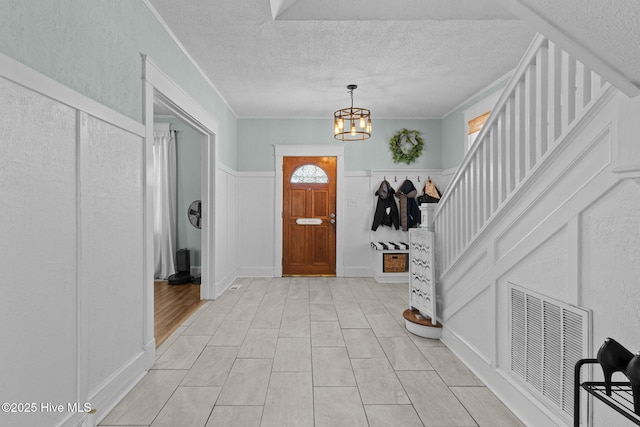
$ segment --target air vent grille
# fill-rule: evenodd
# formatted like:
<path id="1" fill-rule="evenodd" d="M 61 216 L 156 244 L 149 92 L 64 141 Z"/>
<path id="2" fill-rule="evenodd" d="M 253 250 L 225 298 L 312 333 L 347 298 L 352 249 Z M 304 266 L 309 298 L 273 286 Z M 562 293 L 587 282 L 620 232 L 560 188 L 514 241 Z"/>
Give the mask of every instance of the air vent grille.
<path id="1" fill-rule="evenodd" d="M 590 314 L 588 310 L 573 306 L 513 284 L 509 284 L 510 300 L 511 373 L 542 397 L 546 405 L 554 407 L 566 415 L 572 415 L 573 407 L 573 371 L 575 364 L 579 359 L 587 357 L 589 336 Z"/>

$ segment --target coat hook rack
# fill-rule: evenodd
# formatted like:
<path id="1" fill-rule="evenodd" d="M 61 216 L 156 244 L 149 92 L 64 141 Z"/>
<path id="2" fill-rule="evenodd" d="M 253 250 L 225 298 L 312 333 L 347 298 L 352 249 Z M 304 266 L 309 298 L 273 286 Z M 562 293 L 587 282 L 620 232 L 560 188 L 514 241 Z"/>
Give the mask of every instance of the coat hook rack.
<path id="1" fill-rule="evenodd" d="M 394 182 L 397 182 L 397 176 L 394 176 Z"/>
<path id="2" fill-rule="evenodd" d="M 420 176 L 417 177 L 418 182 L 420 182 Z"/>

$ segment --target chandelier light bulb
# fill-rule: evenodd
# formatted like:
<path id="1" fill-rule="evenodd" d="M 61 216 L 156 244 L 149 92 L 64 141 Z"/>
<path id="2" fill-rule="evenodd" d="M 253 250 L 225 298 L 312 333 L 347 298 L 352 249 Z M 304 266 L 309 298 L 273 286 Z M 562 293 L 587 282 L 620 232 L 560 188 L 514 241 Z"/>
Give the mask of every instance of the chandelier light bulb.
<path id="1" fill-rule="evenodd" d="M 357 133 L 356 128 L 354 121 L 352 121 L 351 124 L 350 133 L 352 136 L 356 136 Z"/>
<path id="2" fill-rule="evenodd" d="M 364 129 L 365 127 L 365 121 L 364 117 L 361 117 L 359 121 L 359 125 L 360 129 Z"/>

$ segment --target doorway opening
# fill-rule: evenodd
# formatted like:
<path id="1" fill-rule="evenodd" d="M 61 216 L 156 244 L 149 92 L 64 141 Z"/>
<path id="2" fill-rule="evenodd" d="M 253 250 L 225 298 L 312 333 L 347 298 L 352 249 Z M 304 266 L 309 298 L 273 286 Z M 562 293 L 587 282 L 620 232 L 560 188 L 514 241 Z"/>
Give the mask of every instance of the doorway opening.
<path id="1" fill-rule="evenodd" d="M 217 297 L 214 276 L 214 248 L 215 237 L 214 230 L 215 218 L 214 199 L 216 156 L 215 138 L 218 132 L 218 122 L 193 100 L 147 56 L 143 54 L 144 92 L 144 121 L 146 125 L 146 142 L 144 152 L 146 173 L 144 189 L 145 193 L 144 219 L 145 235 L 144 314 L 145 321 L 144 336 L 146 355 L 146 364 L 149 369 L 155 361 L 155 307 L 153 219 L 154 206 L 151 185 L 153 177 L 153 159 L 154 107 L 157 113 L 160 108 L 173 118 L 171 120 L 181 124 L 184 132 L 190 131 L 193 136 L 191 143 L 196 145 L 194 157 L 198 159 L 200 170 L 199 177 L 194 178 L 200 182 L 201 219 L 199 265 L 200 263 L 200 278 L 199 292 L 195 292 L 201 301 Z M 194 196 L 187 196 L 185 206 L 177 206 L 177 210 L 186 214 Z M 168 305 L 174 309 L 178 303 Z"/>
<path id="2" fill-rule="evenodd" d="M 202 246 L 200 216 L 201 184 L 202 180 L 200 160 L 202 149 L 201 133 L 177 117 L 171 109 L 158 100 L 154 100 L 154 139 L 153 143 L 154 165 L 154 180 L 152 184 L 154 195 L 154 332 L 156 347 L 160 346 L 181 324 L 203 304 L 200 287 L 201 275 L 200 271 Z"/>

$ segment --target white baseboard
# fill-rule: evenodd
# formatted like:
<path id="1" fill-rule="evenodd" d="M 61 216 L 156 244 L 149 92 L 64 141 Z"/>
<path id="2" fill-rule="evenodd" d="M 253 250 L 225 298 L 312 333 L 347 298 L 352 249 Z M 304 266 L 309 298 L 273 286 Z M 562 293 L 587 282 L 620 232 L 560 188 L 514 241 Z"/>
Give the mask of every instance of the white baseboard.
<path id="1" fill-rule="evenodd" d="M 237 278 L 244 277 L 275 277 L 275 273 L 273 267 L 246 267 L 242 268 L 238 268 L 237 273 Z M 369 267 L 344 267 L 344 277 L 373 277 L 373 270 Z"/>
<path id="2" fill-rule="evenodd" d="M 216 294 L 208 296 L 208 299 L 215 299 L 222 295 L 234 281 L 238 276 L 236 270 L 222 279 L 217 281 L 215 286 Z"/>
<path id="3" fill-rule="evenodd" d="M 88 401 L 91 405 L 92 409 L 96 409 L 96 420 L 99 422 L 106 416 L 147 373 L 146 362 L 147 352 L 140 352 L 127 363 L 98 386 L 94 390 L 90 391 Z"/>
<path id="4" fill-rule="evenodd" d="M 409 283 L 409 275 L 408 271 L 403 273 L 377 273 L 372 276 L 377 282 L 382 283 Z"/>
<path id="5" fill-rule="evenodd" d="M 550 411 L 545 411 L 544 407 L 537 400 L 510 381 L 507 376 L 500 373 L 503 371 L 488 364 L 486 358 L 478 354 L 445 325 L 443 329 L 441 340 L 516 416 L 528 427 L 567 427 L 569 426 Z"/>
<path id="6" fill-rule="evenodd" d="M 274 271 L 273 267 L 244 267 L 242 268 L 238 268 L 237 273 L 237 277 L 274 277 Z"/>
<path id="7" fill-rule="evenodd" d="M 156 347 L 156 342 L 154 338 L 144 345 L 143 349 L 145 356 L 145 369 L 148 370 L 153 366 L 156 360 L 156 355 L 155 351 Z"/>
<path id="8" fill-rule="evenodd" d="M 373 269 L 369 266 L 364 267 L 344 267 L 344 277 L 373 277 Z"/>

